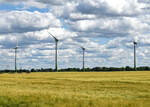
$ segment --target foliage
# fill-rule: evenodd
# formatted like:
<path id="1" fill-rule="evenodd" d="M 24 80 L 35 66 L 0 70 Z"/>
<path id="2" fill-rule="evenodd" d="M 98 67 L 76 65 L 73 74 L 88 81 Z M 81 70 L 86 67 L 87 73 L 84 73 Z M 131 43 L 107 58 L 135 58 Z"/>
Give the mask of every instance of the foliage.
<path id="1" fill-rule="evenodd" d="M 85 72 L 92 72 L 90 71 L 94 72 L 93 71 L 99 72 L 104 71 L 134 71 L 134 68 L 127 66 L 125 67 L 119 67 L 121 68 L 117 67 L 99 67 L 89 68 L 85 68 Z M 49 69 L 40 68 L 42 69 L 36 69 L 32 68 L 31 70 L 21 69 L 16 71 L 19 73 L 23 73 L 24 72 L 28 73 L 33 72 L 55 72 L 55 69 L 47 68 Z M 68 68 L 64 69 L 60 69 L 59 72 L 82 72 L 83 70 L 79 68 Z M 137 67 L 137 70 L 135 71 L 146 71 L 150 70 L 150 67 L 146 66 L 142 66 L 144 67 Z M 13 70 L 1 70 L 0 73 L 15 73 L 15 71 Z"/>

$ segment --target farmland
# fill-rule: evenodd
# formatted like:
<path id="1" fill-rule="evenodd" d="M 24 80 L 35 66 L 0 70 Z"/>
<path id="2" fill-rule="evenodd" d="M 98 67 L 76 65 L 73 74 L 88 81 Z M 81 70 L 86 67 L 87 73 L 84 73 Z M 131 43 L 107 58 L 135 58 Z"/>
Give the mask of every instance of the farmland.
<path id="1" fill-rule="evenodd" d="M 51 72 L 29 73 L 21 73 L 7 74 L 9 73 L 0 74 L 0 107 L 150 107 L 150 71 L 141 71 L 136 72 L 132 71 L 133 72 Z"/>

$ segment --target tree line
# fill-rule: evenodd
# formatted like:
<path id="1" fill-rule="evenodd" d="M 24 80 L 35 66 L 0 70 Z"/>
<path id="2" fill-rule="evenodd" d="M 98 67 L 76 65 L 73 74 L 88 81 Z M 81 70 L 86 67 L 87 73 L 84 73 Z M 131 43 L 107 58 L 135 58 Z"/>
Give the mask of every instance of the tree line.
<path id="1" fill-rule="evenodd" d="M 104 72 L 119 71 L 135 71 L 133 67 L 127 66 L 125 67 L 99 67 L 89 68 L 85 68 L 84 72 Z M 34 68 L 30 70 L 25 69 L 21 69 L 17 70 L 17 73 L 21 73 L 26 72 L 24 73 L 37 72 L 55 72 L 55 69 L 50 68 L 46 69 L 43 68 L 39 69 L 34 69 Z M 64 69 L 59 69 L 58 72 L 83 72 L 83 70 L 79 68 L 68 68 Z M 146 66 L 141 66 L 143 67 L 138 67 L 137 66 L 136 71 L 150 71 L 150 67 Z M 0 70 L 0 73 L 15 73 L 15 70 L 9 70 L 5 69 L 7 70 Z"/>

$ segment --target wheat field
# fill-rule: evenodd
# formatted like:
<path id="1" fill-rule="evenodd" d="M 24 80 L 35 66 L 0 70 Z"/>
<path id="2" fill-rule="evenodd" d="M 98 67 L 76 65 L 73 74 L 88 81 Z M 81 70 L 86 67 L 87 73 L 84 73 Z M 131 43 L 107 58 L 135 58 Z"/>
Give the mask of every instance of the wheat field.
<path id="1" fill-rule="evenodd" d="M 0 107 L 150 107 L 150 71 L 140 71 L 138 72 L 50 72 L 28 73 L 0 74 Z"/>

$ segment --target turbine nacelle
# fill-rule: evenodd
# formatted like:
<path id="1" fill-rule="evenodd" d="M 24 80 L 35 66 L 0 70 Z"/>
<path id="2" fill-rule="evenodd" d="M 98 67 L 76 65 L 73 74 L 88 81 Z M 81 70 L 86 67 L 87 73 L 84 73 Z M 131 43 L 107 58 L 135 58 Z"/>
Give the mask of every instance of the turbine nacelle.
<path id="1" fill-rule="evenodd" d="M 137 42 L 135 41 L 132 43 L 135 45 L 137 45 Z"/>
<path id="2" fill-rule="evenodd" d="M 80 48 L 84 51 L 86 49 L 83 47 Z"/>
<path id="3" fill-rule="evenodd" d="M 18 46 L 14 47 L 16 48 L 12 48 L 14 49 L 18 49 Z"/>

